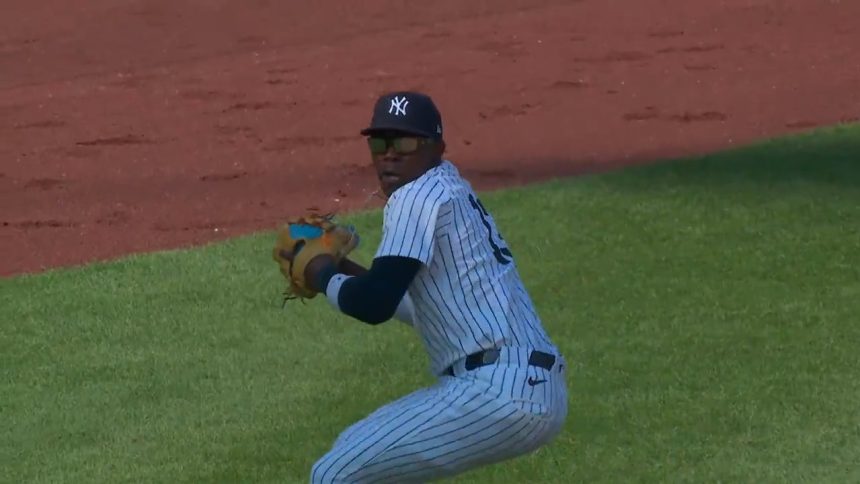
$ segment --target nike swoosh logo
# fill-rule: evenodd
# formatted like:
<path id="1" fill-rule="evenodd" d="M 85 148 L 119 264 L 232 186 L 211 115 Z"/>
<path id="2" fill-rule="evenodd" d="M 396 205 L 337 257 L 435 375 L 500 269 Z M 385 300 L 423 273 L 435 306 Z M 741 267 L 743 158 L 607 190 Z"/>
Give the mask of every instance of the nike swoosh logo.
<path id="1" fill-rule="evenodd" d="M 544 379 L 536 380 L 534 378 L 530 377 L 529 377 L 527 381 L 527 383 L 531 386 L 535 386 L 539 384 L 544 383 L 548 380 Z"/>

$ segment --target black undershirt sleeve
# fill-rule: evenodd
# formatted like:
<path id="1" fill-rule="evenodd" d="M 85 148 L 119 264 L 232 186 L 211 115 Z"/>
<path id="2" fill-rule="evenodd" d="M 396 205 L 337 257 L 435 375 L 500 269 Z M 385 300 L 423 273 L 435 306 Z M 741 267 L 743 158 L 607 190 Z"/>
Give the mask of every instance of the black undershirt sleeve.
<path id="1" fill-rule="evenodd" d="M 404 296 L 409 286 L 421 267 L 422 263 L 415 259 L 397 256 L 385 256 L 375 258 L 367 273 L 347 279 L 341 287 L 338 297 L 338 305 L 342 312 L 356 319 L 372 325 L 380 324 L 392 318 L 401 300 Z M 320 287 L 326 287 L 330 279 L 334 275 L 333 271 L 323 276 Z"/>

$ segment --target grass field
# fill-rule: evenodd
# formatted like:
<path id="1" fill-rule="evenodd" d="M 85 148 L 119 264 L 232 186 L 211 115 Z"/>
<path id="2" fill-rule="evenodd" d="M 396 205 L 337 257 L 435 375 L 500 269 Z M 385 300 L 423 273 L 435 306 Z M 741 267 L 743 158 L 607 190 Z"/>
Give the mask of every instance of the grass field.
<path id="1" fill-rule="evenodd" d="M 816 482 L 860 482 L 860 127 L 847 125 L 722 154 L 482 195 L 505 235 L 548 329 L 566 355 L 570 368 L 570 416 L 565 430 L 552 446 L 524 459 L 467 474 L 457 482 Z M 194 250 L 134 256 L 120 261 L 0 281 L 0 482 L 46 482 L 306 482 L 309 468 L 344 427 L 390 400 L 431 382 L 423 351 L 408 327 L 395 321 L 373 328 L 334 313 L 322 299 L 280 308 L 281 279 L 269 255 L 273 237 L 268 232 Z M 351 217 L 364 235 L 358 259 L 367 263 L 377 243 L 381 215 L 376 211 Z"/>

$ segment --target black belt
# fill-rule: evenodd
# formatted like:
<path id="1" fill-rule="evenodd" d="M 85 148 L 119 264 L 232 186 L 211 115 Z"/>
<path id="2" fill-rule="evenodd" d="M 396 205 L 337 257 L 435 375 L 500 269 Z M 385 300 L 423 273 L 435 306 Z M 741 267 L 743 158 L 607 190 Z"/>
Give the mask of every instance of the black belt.
<path id="1" fill-rule="evenodd" d="M 466 371 L 471 371 L 480 367 L 495 363 L 499 359 L 500 351 L 497 349 L 491 349 L 482 351 L 468 355 L 465 360 L 465 367 Z M 556 359 L 555 355 L 535 350 L 531 352 L 528 361 L 528 365 L 543 368 L 551 371 Z M 449 376 L 454 376 L 454 370 L 452 365 L 442 372 Z"/>

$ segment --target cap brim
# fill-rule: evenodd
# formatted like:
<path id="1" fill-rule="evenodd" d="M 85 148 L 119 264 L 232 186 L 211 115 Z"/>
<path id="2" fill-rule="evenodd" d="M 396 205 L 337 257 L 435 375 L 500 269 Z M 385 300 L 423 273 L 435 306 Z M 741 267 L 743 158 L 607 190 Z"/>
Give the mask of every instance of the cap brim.
<path id="1" fill-rule="evenodd" d="M 377 125 L 363 129 L 360 133 L 361 135 L 365 136 L 384 131 L 394 131 L 430 138 L 441 138 L 440 134 L 426 132 L 421 130 L 413 129 L 401 126 L 389 125 Z"/>

